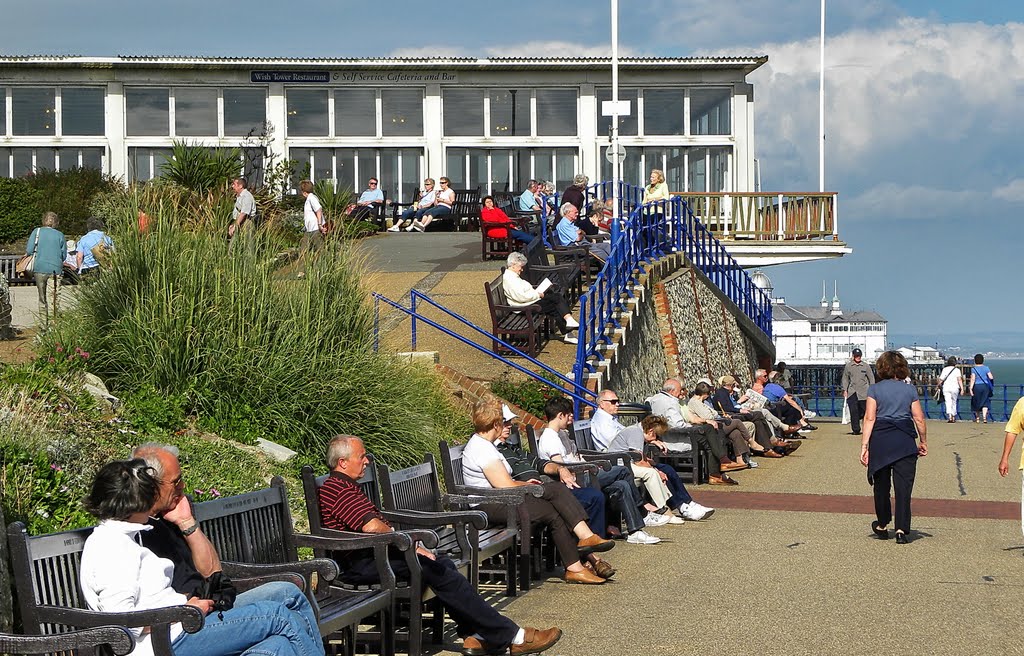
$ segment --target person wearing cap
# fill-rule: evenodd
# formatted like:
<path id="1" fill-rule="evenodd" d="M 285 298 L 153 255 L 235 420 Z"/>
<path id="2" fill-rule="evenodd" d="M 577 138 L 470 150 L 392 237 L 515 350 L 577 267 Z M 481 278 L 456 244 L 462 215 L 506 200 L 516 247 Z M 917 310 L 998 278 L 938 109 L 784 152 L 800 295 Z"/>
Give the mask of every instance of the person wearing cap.
<path id="1" fill-rule="evenodd" d="M 842 375 L 841 382 L 844 397 L 850 412 L 852 435 L 861 435 L 861 420 L 866 410 L 868 386 L 875 384 L 875 378 L 870 366 L 862 360 L 862 349 L 854 348 L 852 352 L 852 358 L 845 364 Z"/>

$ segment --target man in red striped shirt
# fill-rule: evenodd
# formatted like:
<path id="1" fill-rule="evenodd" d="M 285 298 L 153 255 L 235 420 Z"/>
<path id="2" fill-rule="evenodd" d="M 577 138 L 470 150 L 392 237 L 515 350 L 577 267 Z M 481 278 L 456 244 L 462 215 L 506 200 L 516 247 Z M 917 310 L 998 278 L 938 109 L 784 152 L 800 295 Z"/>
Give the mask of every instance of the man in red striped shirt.
<path id="1" fill-rule="evenodd" d="M 459 573 L 451 560 L 418 545 L 416 551 L 423 578 L 442 602 L 457 625 L 457 632 L 463 639 L 462 653 L 471 656 L 503 652 L 507 648 L 513 656 L 544 652 L 561 638 L 562 631 L 555 627 L 544 630 L 519 626 L 499 613 L 480 596 L 466 578 Z M 328 448 L 327 461 L 331 470 L 330 475 L 318 492 L 321 522 L 325 528 L 355 532 L 382 533 L 394 530 L 372 503 L 360 490 L 356 482 L 364 473 L 368 462 L 364 445 L 357 436 L 340 435 L 333 438 Z M 342 569 L 341 580 L 352 584 L 376 583 L 379 579 L 373 553 L 351 555 L 350 560 L 339 564 Z M 390 565 L 399 579 L 408 579 L 410 571 L 405 560 L 396 554 L 391 554 Z"/>

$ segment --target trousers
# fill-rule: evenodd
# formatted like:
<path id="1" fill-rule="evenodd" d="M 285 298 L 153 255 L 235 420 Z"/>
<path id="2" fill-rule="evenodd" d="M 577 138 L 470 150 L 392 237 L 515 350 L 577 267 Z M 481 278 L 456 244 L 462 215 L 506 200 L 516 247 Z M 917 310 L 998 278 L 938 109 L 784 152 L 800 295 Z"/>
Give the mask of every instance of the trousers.
<path id="1" fill-rule="evenodd" d="M 861 420 L 866 410 L 866 399 L 860 399 L 856 393 L 849 393 L 846 399 L 846 403 L 849 408 L 851 421 L 851 429 L 853 433 L 861 433 Z"/>
<path id="2" fill-rule="evenodd" d="M 233 653 L 270 656 L 276 654 L 300 656 L 324 656 L 324 648 L 318 630 L 315 637 L 310 635 L 304 620 L 282 604 L 274 601 L 261 601 L 237 606 L 237 598 L 236 605 L 230 610 L 219 613 L 211 613 L 206 617 L 202 629 L 194 634 L 182 633 L 172 643 L 173 652 L 182 656 L 219 656 Z"/>
<path id="3" fill-rule="evenodd" d="M 914 454 L 900 459 L 877 470 L 873 477 L 874 504 L 877 519 L 880 525 L 888 525 L 893 518 L 893 510 L 890 504 L 890 479 L 894 494 L 895 516 L 895 529 L 906 533 L 910 531 L 911 515 L 911 500 L 918 456 Z"/>
<path id="4" fill-rule="evenodd" d="M 666 441 L 683 438 L 689 438 L 692 444 L 701 446 L 709 451 L 713 456 L 708 459 L 709 475 L 717 477 L 721 475 L 721 461 L 728 458 L 728 453 L 724 437 L 709 424 L 700 424 L 687 427 L 672 428 L 665 434 Z"/>
<path id="5" fill-rule="evenodd" d="M 579 561 L 577 543 L 572 530 L 576 525 L 587 520 L 587 516 L 579 502 L 561 481 L 544 483 L 544 495 L 539 498 L 529 495 L 525 497 L 524 503 L 529 514 L 531 525 L 548 525 L 551 529 L 556 548 L 563 563 L 567 566 Z M 503 524 L 507 521 L 506 506 L 498 504 L 481 504 L 475 508 L 482 511 L 487 515 L 489 522 L 496 524 Z"/>
<path id="6" fill-rule="evenodd" d="M 607 538 L 606 503 L 605 496 L 602 491 L 589 486 L 582 486 L 571 490 L 572 494 L 579 502 L 587 516 L 587 522 L 594 532 L 603 538 Z"/>
<path id="7" fill-rule="evenodd" d="M 632 472 L 623 466 L 614 466 L 608 471 L 600 471 L 597 476 L 598 483 L 605 495 L 608 506 L 619 512 L 627 528 L 627 533 L 633 533 L 644 528 L 643 515 L 640 510 L 642 503 L 642 498 L 633 480 Z"/>
<path id="8" fill-rule="evenodd" d="M 666 464 L 656 464 L 654 468 L 666 474 L 666 479 L 665 483 L 671 495 L 666 501 L 666 505 L 671 509 L 676 510 L 682 505 L 692 502 L 692 499 L 674 468 Z"/>
<path id="9" fill-rule="evenodd" d="M 458 571 L 453 561 L 445 556 L 438 555 L 434 561 L 418 553 L 417 558 L 420 565 L 424 583 L 432 589 L 457 626 L 457 634 L 462 637 L 478 634 L 488 643 L 497 646 L 509 645 L 520 628 L 515 623 L 502 615 L 477 593 L 470 582 Z M 379 576 L 373 557 L 367 557 L 350 562 L 343 575 L 343 580 L 353 585 L 379 583 Z M 407 581 L 411 573 L 405 559 L 396 554 L 389 554 L 390 564 L 398 580 Z"/>

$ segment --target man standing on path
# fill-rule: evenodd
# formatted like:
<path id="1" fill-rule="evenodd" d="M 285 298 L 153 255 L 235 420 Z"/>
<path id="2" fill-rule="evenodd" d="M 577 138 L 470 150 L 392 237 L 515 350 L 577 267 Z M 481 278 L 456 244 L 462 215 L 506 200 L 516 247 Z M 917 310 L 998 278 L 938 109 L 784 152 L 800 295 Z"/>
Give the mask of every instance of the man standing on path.
<path id="1" fill-rule="evenodd" d="M 1003 452 L 998 466 L 998 470 L 1001 477 L 1007 477 L 1009 469 L 1008 460 L 1017 436 L 1024 430 L 1024 396 L 1018 400 L 1013 409 L 1008 422 L 1005 428 L 1005 435 Z M 1022 532 L 1024 532 L 1024 483 L 1022 483 Z M 1024 452 L 1023 451 L 1019 469 L 1024 470 Z"/>
<path id="2" fill-rule="evenodd" d="M 844 397 L 849 408 L 851 420 L 852 435 L 861 435 L 861 427 L 860 423 L 866 409 L 867 393 L 868 387 L 875 383 L 874 375 L 869 365 L 862 360 L 862 352 L 860 348 L 854 348 L 852 352 L 852 358 L 844 367 L 841 383 Z"/>
<path id="3" fill-rule="evenodd" d="M 228 229 L 228 236 L 232 239 L 242 231 L 247 232 L 251 230 L 256 211 L 256 204 L 253 195 L 247 188 L 247 181 L 241 177 L 237 177 L 232 180 L 231 186 L 236 195 L 236 201 L 234 205 L 232 221 Z"/>

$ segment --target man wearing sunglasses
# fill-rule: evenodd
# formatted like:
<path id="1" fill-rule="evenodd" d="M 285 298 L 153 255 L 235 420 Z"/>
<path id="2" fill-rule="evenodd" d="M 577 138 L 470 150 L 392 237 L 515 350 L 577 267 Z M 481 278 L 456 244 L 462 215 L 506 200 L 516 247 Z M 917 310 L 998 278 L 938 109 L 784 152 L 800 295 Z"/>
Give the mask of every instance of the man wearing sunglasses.
<path id="1" fill-rule="evenodd" d="M 357 202 L 348 206 L 345 211 L 351 219 L 360 220 L 369 220 L 370 216 L 385 200 L 383 193 L 380 189 L 378 179 L 374 178 L 370 178 L 368 182 L 368 188 L 361 193 Z"/>

